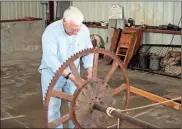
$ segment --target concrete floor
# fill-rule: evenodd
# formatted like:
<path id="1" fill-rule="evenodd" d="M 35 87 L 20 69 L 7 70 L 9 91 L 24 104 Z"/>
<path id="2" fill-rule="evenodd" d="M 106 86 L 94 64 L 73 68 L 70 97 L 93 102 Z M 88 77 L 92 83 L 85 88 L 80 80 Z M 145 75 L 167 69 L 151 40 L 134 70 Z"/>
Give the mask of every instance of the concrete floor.
<path id="1" fill-rule="evenodd" d="M 42 127 L 43 121 L 43 113 L 42 98 L 40 82 L 40 75 L 37 70 L 40 63 L 41 53 L 40 51 L 35 52 L 23 53 L 23 52 L 1 55 L 1 128 L 35 128 Z M 137 87 L 158 95 L 162 96 L 175 91 L 178 91 L 181 85 L 181 80 L 164 76 L 146 73 L 147 72 L 134 71 L 128 70 L 128 75 L 131 83 Z M 164 128 L 181 128 L 180 112 L 176 110 L 163 106 L 156 106 L 158 107 L 147 108 L 129 112 L 129 115 L 136 117 L 147 122 L 158 126 Z M 154 102 L 138 96 L 133 96 L 130 102 L 129 108 L 143 106 Z M 114 87 L 118 86 L 124 82 L 120 71 L 116 71 L 109 83 L 110 86 Z M 124 98 L 121 93 L 114 98 L 116 108 L 121 108 Z M 99 69 L 99 75 L 104 76 L 110 67 L 111 66 L 104 66 L 100 62 Z M 122 127 L 128 127 L 130 128 L 135 126 L 125 123 Z M 117 120 L 113 120 L 115 124 Z M 63 108 L 65 105 L 63 103 Z"/>

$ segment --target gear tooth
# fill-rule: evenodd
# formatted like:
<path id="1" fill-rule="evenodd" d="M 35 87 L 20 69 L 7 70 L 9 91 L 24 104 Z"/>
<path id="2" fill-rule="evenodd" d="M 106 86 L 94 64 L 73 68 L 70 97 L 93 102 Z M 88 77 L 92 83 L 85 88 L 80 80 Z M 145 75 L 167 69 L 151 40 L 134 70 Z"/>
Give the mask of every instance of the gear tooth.
<path id="1" fill-rule="evenodd" d="M 65 60 L 65 63 L 64 61 L 60 68 L 64 66 L 66 61 L 68 60 Z"/>
<path id="2" fill-rule="evenodd" d="M 44 100 L 45 102 L 47 98 L 45 94 Z"/>
<path id="3" fill-rule="evenodd" d="M 56 74 L 60 69 L 59 67 L 56 71 Z M 51 78 L 51 80 L 52 80 L 52 79 Z"/>
<path id="4" fill-rule="evenodd" d="M 61 69 L 61 67 L 62 67 L 64 63 L 58 68 Z"/>
<path id="5" fill-rule="evenodd" d="M 48 95 L 49 86 L 48 89 L 47 88 L 45 95 L 44 100 L 46 103 L 47 97 L 47 93 Z"/>
<path id="6" fill-rule="evenodd" d="M 67 59 L 62 65 L 60 68 L 61 70 L 61 67 L 65 65 L 65 62 L 67 62 Z"/>
<path id="7" fill-rule="evenodd" d="M 48 84 L 51 85 L 52 81 L 51 79 L 51 82 Z"/>
<path id="8" fill-rule="evenodd" d="M 55 78 L 55 73 L 54 75 L 51 80 Z M 59 68 L 61 68 L 60 66 Z"/>
<path id="9" fill-rule="evenodd" d="M 58 72 L 61 68 L 63 66 L 59 67 L 57 71 L 55 72 Z M 54 74 L 54 76 L 55 76 L 55 75 Z"/>
<path id="10" fill-rule="evenodd" d="M 53 76 L 50 83 L 52 83 L 55 77 L 56 76 Z"/>

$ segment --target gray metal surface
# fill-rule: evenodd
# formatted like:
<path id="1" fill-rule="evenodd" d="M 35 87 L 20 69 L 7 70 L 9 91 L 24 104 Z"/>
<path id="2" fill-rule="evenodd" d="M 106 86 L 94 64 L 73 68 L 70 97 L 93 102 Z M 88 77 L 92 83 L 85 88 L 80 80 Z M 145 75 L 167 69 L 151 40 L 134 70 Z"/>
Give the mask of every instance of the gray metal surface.
<path id="1" fill-rule="evenodd" d="M 40 2 L 34 1 L 18 1 L 20 2 L 15 1 L 11 1 L 7 2 L 8 1 L 2 1 L 1 4 L 1 20 L 8 20 L 22 18 L 27 17 L 31 17 L 42 18 L 42 4 L 41 6 Z"/>
<path id="2" fill-rule="evenodd" d="M 83 12 L 85 19 L 85 21 L 108 21 L 109 10 L 113 4 L 118 4 L 118 3 L 124 7 L 124 15 L 126 19 L 130 18 L 131 17 L 135 20 L 135 24 L 141 24 L 143 20 L 144 25 L 145 24 L 152 25 L 158 25 L 167 24 L 169 23 L 177 25 L 180 19 L 181 15 L 181 6 L 180 2 L 174 2 L 176 1 L 170 2 L 165 2 L 167 1 L 161 2 L 117 2 L 119 1 L 113 2 L 109 2 L 105 1 L 99 2 L 94 1 L 90 2 L 83 2 L 76 0 L 78 1 L 73 1 L 73 5 L 79 8 Z M 144 33 L 142 43 L 145 44 L 170 44 L 173 35 L 167 34 Z M 107 35 L 107 30 L 103 29 L 98 29 L 92 28 L 90 29 L 92 34 L 100 34 L 104 40 L 105 41 L 106 41 Z M 181 43 L 181 36 L 179 35 L 175 35 L 172 44 L 176 44 L 180 45 Z M 151 52 L 159 53 L 160 49 L 157 50 L 151 49 Z M 163 47 L 162 51 L 164 51 L 161 53 L 165 53 L 167 49 Z"/>

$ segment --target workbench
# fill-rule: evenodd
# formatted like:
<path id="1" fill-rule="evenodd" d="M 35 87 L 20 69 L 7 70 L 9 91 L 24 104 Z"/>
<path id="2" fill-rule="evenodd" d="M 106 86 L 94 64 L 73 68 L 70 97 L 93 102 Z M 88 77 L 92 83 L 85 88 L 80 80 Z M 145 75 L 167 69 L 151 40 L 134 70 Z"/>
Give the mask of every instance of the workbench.
<path id="1" fill-rule="evenodd" d="M 142 29 L 143 32 L 157 33 L 165 34 L 169 34 L 182 35 L 182 32 L 180 31 L 167 30 L 153 29 Z M 89 28 L 95 28 L 108 29 L 108 27 L 107 26 L 103 26 L 89 25 L 85 25 Z M 134 29 L 134 30 L 137 28 L 131 28 L 127 27 L 125 28 Z"/>

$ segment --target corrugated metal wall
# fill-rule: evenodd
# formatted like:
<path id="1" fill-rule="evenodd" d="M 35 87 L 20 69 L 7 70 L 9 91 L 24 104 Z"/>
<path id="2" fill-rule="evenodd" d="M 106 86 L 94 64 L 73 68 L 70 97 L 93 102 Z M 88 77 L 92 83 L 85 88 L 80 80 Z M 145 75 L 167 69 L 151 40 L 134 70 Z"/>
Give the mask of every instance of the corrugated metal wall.
<path id="1" fill-rule="evenodd" d="M 2 1 L 1 4 L 1 20 L 8 20 L 22 18 L 27 17 L 31 17 L 42 18 L 42 5 L 40 4 L 40 0 L 39 2 L 31 1 L 24 2 L 22 1 L 16 2 L 18 1 L 5 2 L 7 1 Z"/>
<path id="2" fill-rule="evenodd" d="M 108 19 L 109 10 L 112 6 L 114 4 L 119 4 L 123 6 L 124 8 L 124 14 L 126 19 L 130 18 L 131 17 L 135 19 L 135 24 L 141 24 L 142 20 L 144 24 L 150 25 L 154 25 L 158 26 L 159 25 L 171 23 L 177 25 L 178 25 L 179 22 L 181 17 L 181 3 L 179 2 L 83 2 L 73 1 L 73 6 L 75 6 L 79 8 L 83 13 L 85 18 L 85 21 L 107 21 Z M 143 40 L 143 44 L 170 44 L 170 43 L 172 39 L 173 35 L 169 34 L 149 33 L 144 33 Z M 90 29 L 91 33 L 95 33 L 100 34 L 102 35 L 105 40 L 107 36 L 107 30 L 101 32 L 100 29 Z M 181 36 L 179 35 L 175 35 L 172 44 L 181 44 Z M 160 48 L 158 49 L 155 48 L 155 52 L 156 50 L 157 52 L 161 50 Z M 165 54 L 165 52 L 166 48 L 163 48 Z M 181 23 L 179 25 L 181 28 Z"/>
<path id="3" fill-rule="evenodd" d="M 181 3 L 179 2 L 116 2 L 84 2 L 74 1 L 73 0 L 72 5 L 78 7 L 83 13 L 85 17 L 85 21 L 107 21 L 108 19 L 109 10 L 113 4 L 119 4 L 123 6 L 124 8 L 124 13 L 126 20 L 130 17 L 134 18 L 136 24 L 141 24 L 141 21 L 146 24 L 151 25 L 158 25 L 171 23 L 177 25 L 181 17 Z M 42 6 L 40 2 L 30 1 L 24 2 L 18 1 L 20 2 L 13 2 L 15 1 L 10 2 L 2 1 L 1 4 L 1 20 L 7 20 L 27 17 L 28 16 L 33 17 L 42 18 Z M 173 35 L 167 34 L 145 33 L 143 37 L 143 43 L 152 44 L 150 43 L 157 44 L 168 44 L 171 42 Z M 101 29 L 90 29 L 92 33 L 96 33 L 102 35 L 103 39 L 106 41 L 107 34 L 107 30 Z M 180 35 L 175 35 L 172 44 L 181 44 L 181 40 Z M 181 26 L 181 24 L 178 25 Z"/>
<path id="4" fill-rule="evenodd" d="M 79 8 L 83 13 L 86 21 L 94 21 L 92 20 L 99 21 L 103 21 L 108 20 L 109 9 L 111 8 L 113 4 L 119 4 L 124 7 L 124 14 L 126 19 L 130 18 L 131 17 L 135 19 L 136 23 L 136 24 L 140 24 L 142 20 L 145 24 L 151 25 L 168 24 L 169 22 L 173 24 L 178 24 L 181 14 L 181 3 L 179 2 L 81 2 L 73 1 L 73 6 L 75 6 Z"/>

